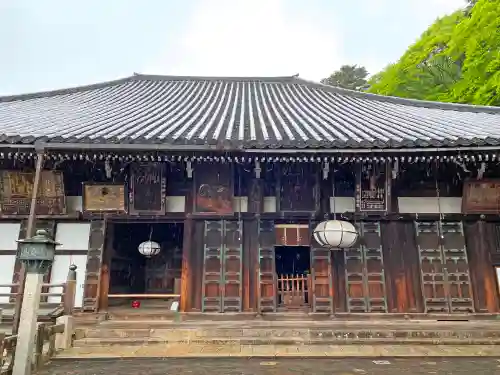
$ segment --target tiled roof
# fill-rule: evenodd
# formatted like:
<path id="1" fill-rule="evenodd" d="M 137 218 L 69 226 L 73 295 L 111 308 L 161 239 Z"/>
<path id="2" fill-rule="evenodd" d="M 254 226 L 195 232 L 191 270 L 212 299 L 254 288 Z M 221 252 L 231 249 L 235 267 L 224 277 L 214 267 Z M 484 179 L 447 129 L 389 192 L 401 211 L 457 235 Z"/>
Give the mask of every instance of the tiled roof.
<path id="1" fill-rule="evenodd" d="M 136 75 L 125 79 L 72 89 L 0 98 L 0 143 L 32 143 L 38 139 L 54 142 L 89 143 L 151 143 L 196 145 L 201 144 L 216 145 L 223 148 L 365 148 L 440 147 L 500 144 L 500 108 L 471 106 L 410 100 L 350 91 L 305 81 L 297 77 L 257 78 L 183 77 Z"/>

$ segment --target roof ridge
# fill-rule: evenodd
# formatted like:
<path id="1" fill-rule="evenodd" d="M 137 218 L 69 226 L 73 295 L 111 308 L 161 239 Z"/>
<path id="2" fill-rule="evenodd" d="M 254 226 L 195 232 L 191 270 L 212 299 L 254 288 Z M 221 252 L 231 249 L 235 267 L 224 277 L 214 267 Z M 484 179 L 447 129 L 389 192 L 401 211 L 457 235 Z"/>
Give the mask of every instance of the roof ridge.
<path id="1" fill-rule="evenodd" d="M 138 73 L 134 73 L 132 78 L 142 80 L 142 79 L 149 80 L 153 79 L 156 80 L 165 80 L 169 81 L 176 80 L 180 81 L 185 80 L 215 81 L 229 81 L 252 82 L 256 81 L 261 82 L 288 82 L 296 80 L 298 78 L 298 74 L 290 76 L 205 76 L 165 75 L 143 74 Z"/>
<path id="2" fill-rule="evenodd" d="M 487 112 L 492 113 L 500 113 L 500 107 L 492 106 L 474 105 L 468 104 L 433 101 L 414 99 L 391 96 L 387 96 L 361 91 L 357 91 L 328 85 L 300 78 L 296 79 L 306 84 L 337 94 L 377 101 L 410 106 L 415 107 L 431 108 L 467 112 L 479 112 L 483 113 Z"/>
<path id="3" fill-rule="evenodd" d="M 0 96 L 0 103 L 5 102 L 19 101 L 33 99 L 38 98 L 49 97 L 74 93 L 107 87 L 125 83 L 134 77 L 128 77 L 91 84 L 76 86 L 68 88 L 50 90 L 21 94 L 10 95 Z"/>

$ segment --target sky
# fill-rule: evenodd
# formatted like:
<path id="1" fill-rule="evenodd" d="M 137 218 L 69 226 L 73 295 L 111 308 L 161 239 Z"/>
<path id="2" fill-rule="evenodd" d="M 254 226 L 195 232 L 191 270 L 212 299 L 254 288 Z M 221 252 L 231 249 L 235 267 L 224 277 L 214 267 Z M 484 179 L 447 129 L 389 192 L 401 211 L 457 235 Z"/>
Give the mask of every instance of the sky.
<path id="1" fill-rule="evenodd" d="M 93 0 L 78 1 L 58 0 L 0 0 L 0 95 L 19 94 L 89 84 L 129 76 L 135 73 L 169 75 L 238 76 L 279 76 L 299 74 L 304 78 L 317 81 L 327 76 L 344 64 L 364 65 L 370 73 L 376 73 L 392 62 L 396 61 L 435 19 L 464 6 L 465 0 Z"/>

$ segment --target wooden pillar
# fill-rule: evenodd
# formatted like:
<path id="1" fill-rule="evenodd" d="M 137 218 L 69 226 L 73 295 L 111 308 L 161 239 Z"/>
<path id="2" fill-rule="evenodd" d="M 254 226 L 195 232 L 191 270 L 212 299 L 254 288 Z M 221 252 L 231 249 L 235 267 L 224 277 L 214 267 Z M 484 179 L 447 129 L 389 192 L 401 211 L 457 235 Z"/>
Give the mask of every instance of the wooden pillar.
<path id="1" fill-rule="evenodd" d="M 35 233 L 36 209 L 36 204 L 39 185 L 40 185 L 41 177 L 45 155 L 44 148 L 37 150 L 36 166 L 30 208 L 26 231 L 26 238 L 32 237 Z M 13 283 L 18 283 L 18 287 L 14 289 L 18 293 L 22 293 L 24 289 L 26 274 L 25 267 L 16 259 L 15 271 L 13 277 Z M 22 301 L 22 295 L 18 295 L 16 299 L 14 314 L 14 319 L 12 331 L 13 335 L 17 334 L 19 329 Z M 18 272 L 15 272 L 17 268 Z"/>
<path id="2" fill-rule="evenodd" d="M 475 312 L 480 313 L 496 313 L 500 311 L 499 307 L 498 284 L 496 278 L 496 273 L 491 260 L 491 249 L 495 249 L 495 224 L 482 221 L 465 225 L 465 232 L 468 258 L 471 281 L 474 299 Z"/>
<path id="3" fill-rule="evenodd" d="M 259 259 L 258 223 L 263 210 L 264 194 L 264 180 L 257 174 L 251 181 L 248 198 L 248 212 L 254 214 L 252 218 L 244 222 L 244 227 L 243 234 L 244 238 L 243 247 L 243 277 L 244 281 L 243 298 L 243 311 L 256 311 L 258 303 L 258 295 L 257 291 L 260 286 L 258 285 Z"/>
<path id="4" fill-rule="evenodd" d="M 182 264 L 181 279 L 181 285 L 180 312 L 188 312 L 192 307 L 191 302 L 193 298 L 193 284 L 192 286 L 193 278 L 192 268 L 193 238 L 193 221 L 192 217 L 193 205 L 193 189 L 189 189 L 186 193 L 186 217 L 184 221 L 183 236 Z"/>

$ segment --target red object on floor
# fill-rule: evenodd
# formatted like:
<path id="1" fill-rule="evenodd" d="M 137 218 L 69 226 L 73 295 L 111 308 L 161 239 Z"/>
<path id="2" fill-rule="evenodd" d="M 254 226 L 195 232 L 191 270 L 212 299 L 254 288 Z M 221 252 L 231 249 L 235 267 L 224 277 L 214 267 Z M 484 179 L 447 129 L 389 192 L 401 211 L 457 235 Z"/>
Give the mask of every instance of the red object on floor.
<path id="1" fill-rule="evenodd" d="M 132 308 L 136 308 L 134 309 L 140 308 L 141 304 L 140 301 L 136 300 L 135 300 L 133 301 L 132 302 Z"/>

